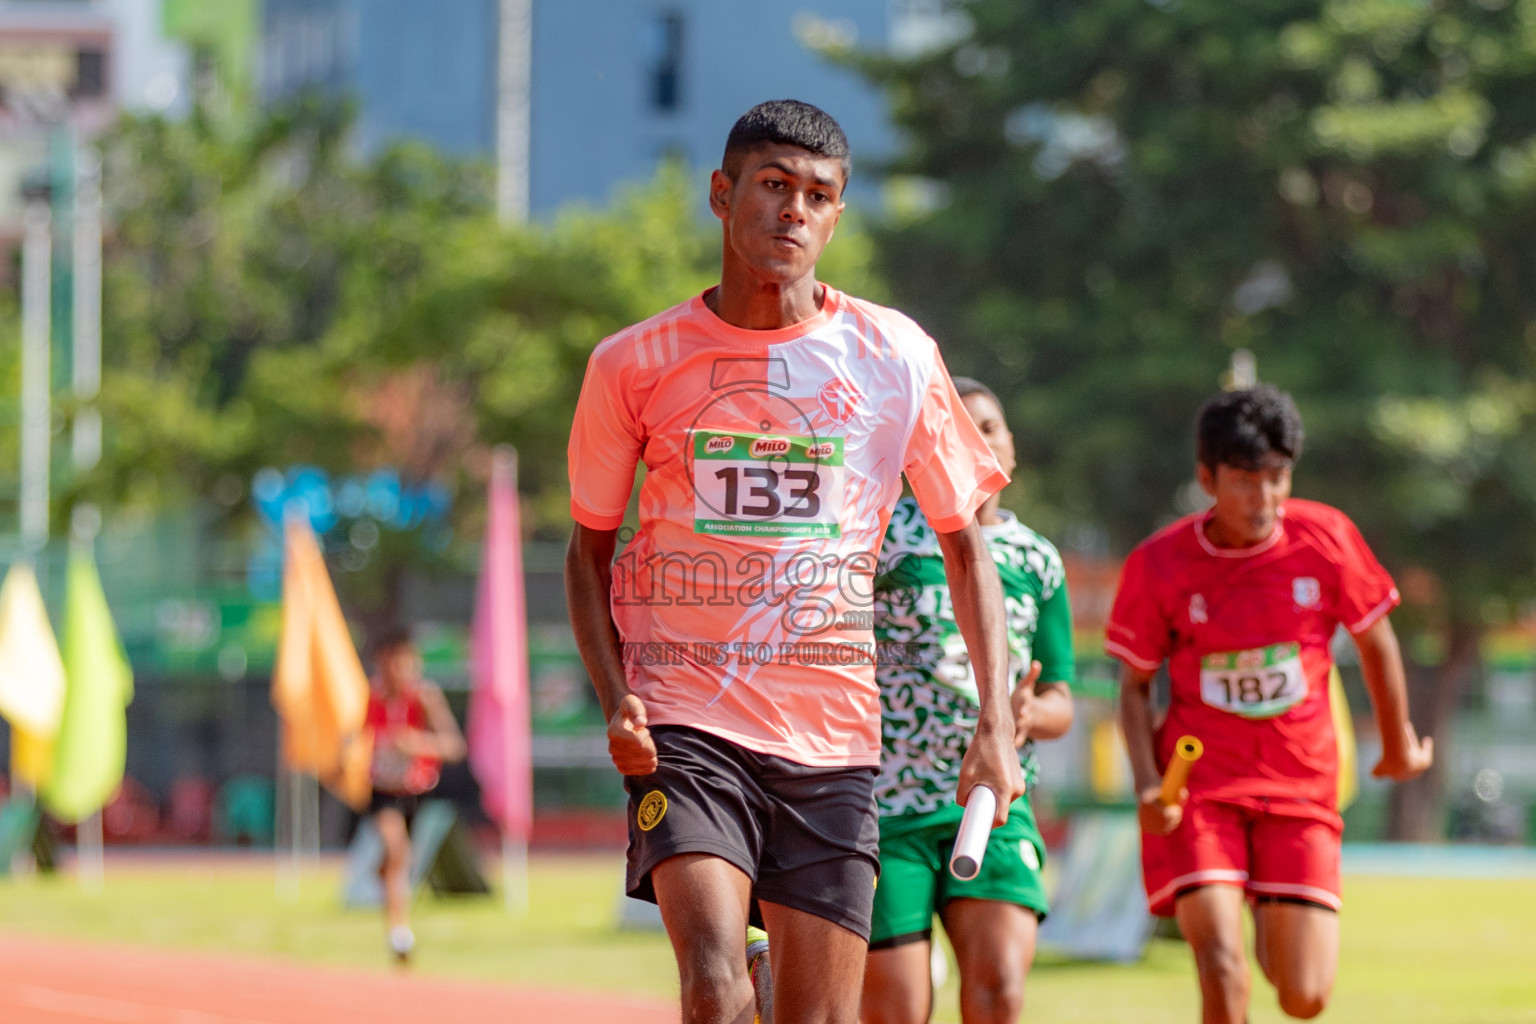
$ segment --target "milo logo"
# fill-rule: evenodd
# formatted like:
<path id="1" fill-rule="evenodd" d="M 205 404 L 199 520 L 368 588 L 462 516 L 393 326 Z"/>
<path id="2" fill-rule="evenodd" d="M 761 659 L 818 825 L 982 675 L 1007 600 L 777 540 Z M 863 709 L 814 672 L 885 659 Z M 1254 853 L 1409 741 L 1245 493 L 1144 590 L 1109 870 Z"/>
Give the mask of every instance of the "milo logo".
<path id="1" fill-rule="evenodd" d="M 734 438 L 730 436 L 722 435 L 713 437 L 706 442 L 705 449 L 706 453 L 719 453 L 731 450 L 734 446 Z"/>
<path id="2" fill-rule="evenodd" d="M 788 454 L 790 450 L 790 442 L 784 437 L 762 437 L 754 440 L 751 446 L 750 453 L 753 458 L 760 458 Z"/>
<path id="3" fill-rule="evenodd" d="M 808 445 L 806 451 L 809 459 L 819 460 L 833 457 L 836 453 L 836 445 L 830 442 Z"/>

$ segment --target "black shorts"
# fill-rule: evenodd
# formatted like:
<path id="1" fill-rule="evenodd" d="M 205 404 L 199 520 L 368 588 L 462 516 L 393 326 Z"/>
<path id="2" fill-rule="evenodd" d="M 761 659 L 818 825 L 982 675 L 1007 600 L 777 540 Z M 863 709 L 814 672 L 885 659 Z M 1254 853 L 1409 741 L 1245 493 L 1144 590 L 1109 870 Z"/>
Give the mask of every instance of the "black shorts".
<path id="1" fill-rule="evenodd" d="M 629 796 L 627 892 L 636 898 L 656 903 L 650 872 L 661 861 L 682 853 L 707 853 L 726 859 L 753 879 L 753 918 L 758 900 L 782 905 L 829 920 L 867 939 L 870 931 L 874 887 L 879 871 L 877 814 L 873 799 L 874 767 L 816 768 L 748 750 L 719 737 L 685 726 L 656 726 L 650 730 L 658 751 L 659 767 L 650 775 L 624 777 Z"/>
<path id="2" fill-rule="evenodd" d="M 365 815 L 371 816 L 386 808 L 398 810 L 406 820 L 408 827 L 419 809 L 421 794 L 399 793 L 390 793 L 374 789 Z"/>

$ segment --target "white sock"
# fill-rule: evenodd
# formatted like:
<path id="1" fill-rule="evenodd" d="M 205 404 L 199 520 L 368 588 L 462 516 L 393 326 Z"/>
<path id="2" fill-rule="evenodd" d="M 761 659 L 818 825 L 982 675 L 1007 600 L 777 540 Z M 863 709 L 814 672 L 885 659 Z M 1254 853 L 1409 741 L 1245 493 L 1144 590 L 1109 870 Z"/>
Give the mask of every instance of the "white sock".
<path id="1" fill-rule="evenodd" d="M 415 941 L 412 929 L 407 925 L 397 925 L 390 928 L 388 938 L 391 949 L 397 953 L 410 953 L 414 947 Z"/>

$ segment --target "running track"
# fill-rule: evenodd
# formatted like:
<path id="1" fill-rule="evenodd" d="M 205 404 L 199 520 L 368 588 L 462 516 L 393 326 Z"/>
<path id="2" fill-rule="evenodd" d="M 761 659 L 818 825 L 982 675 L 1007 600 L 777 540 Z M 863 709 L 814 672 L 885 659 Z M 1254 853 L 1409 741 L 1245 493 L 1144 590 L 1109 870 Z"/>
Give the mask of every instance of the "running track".
<path id="1" fill-rule="evenodd" d="M 411 976 L 310 968 L 270 961 L 119 946 L 77 944 L 0 934 L 0 1020 L 8 1024 L 346 1024 L 514 1024 L 611 1024 L 676 1024 L 677 1007 L 636 998 L 554 992 Z"/>

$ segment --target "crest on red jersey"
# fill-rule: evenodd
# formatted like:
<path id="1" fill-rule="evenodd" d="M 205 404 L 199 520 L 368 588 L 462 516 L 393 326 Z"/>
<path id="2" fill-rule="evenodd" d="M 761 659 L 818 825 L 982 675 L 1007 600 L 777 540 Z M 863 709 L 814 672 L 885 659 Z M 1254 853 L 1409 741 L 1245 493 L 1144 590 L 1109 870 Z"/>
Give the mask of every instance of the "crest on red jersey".
<path id="1" fill-rule="evenodd" d="M 853 416 L 863 398 L 862 394 L 851 384 L 840 378 L 828 379 L 820 388 L 817 397 L 821 409 L 830 419 L 839 424 L 844 424 Z"/>
<path id="2" fill-rule="evenodd" d="M 1293 601 L 1300 608 L 1309 609 L 1317 607 L 1321 600 L 1321 589 L 1319 581 L 1312 577 L 1298 577 L 1293 580 Z"/>
<path id="3" fill-rule="evenodd" d="M 1197 593 L 1191 596 L 1188 612 L 1190 621 L 1196 624 L 1205 624 L 1208 620 L 1208 613 L 1206 601 L 1203 595 Z"/>

